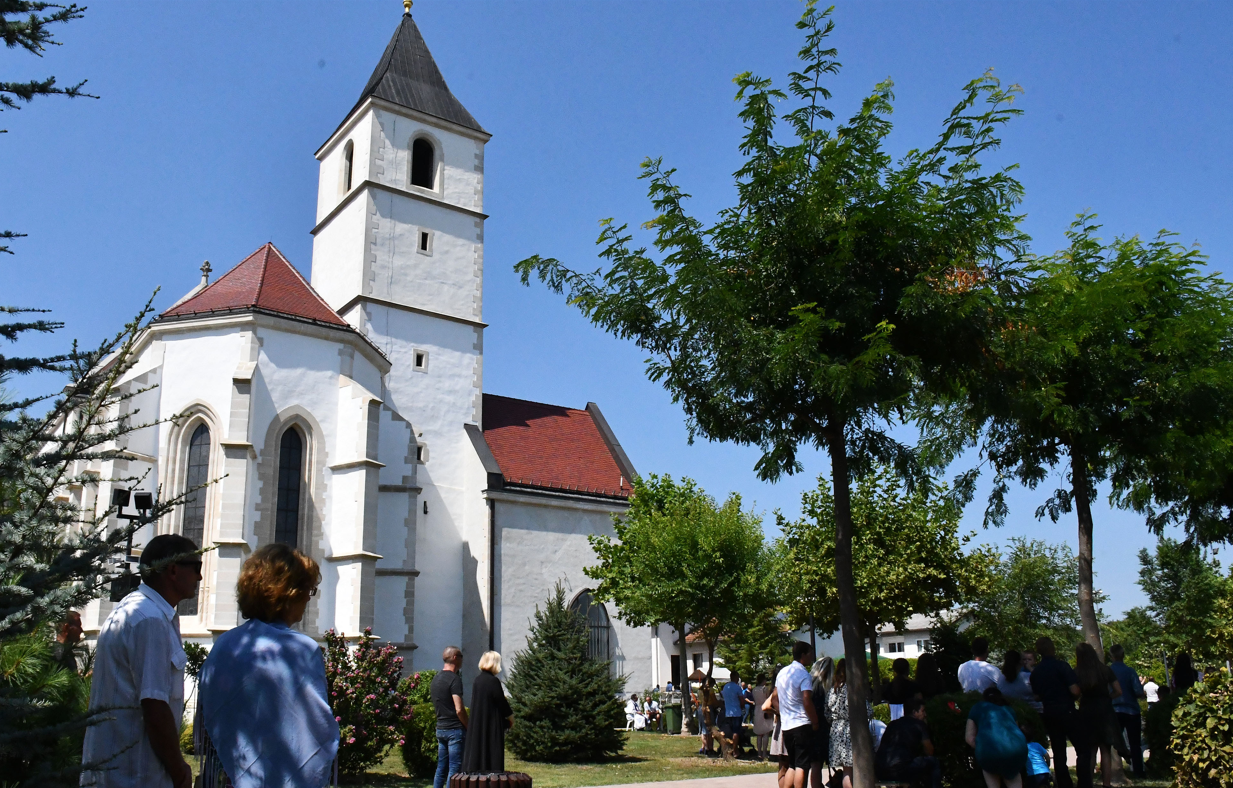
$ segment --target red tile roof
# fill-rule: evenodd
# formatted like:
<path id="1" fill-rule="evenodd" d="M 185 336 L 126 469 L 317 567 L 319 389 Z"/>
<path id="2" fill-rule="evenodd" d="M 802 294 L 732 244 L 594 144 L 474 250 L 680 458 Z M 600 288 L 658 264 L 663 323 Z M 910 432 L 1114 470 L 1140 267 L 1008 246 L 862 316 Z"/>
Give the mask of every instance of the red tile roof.
<path id="1" fill-rule="evenodd" d="M 483 436 L 499 466 L 505 485 L 554 490 L 609 497 L 628 498 L 631 488 L 599 427 L 588 411 L 538 403 L 489 394 L 483 394 Z"/>
<path id="2" fill-rule="evenodd" d="M 161 318 L 258 310 L 343 327 L 348 325 L 318 294 L 272 243 L 267 243 L 218 279 L 191 297 L 162 313 Z"/>

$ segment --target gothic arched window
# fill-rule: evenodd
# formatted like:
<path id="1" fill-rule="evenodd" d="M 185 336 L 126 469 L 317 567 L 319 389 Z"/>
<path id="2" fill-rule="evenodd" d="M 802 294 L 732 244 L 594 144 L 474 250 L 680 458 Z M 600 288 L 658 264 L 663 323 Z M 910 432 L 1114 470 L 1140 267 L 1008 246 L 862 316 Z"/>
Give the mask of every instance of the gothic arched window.
<path id="1" fill-rule="evenodd" d="M 605 606 L 594 599 L 590 590 L 585 590 L 574 599 L 570 606 L 570 610 L 579 614 L 585 618 L 588 630 L 588 656 L 593 659 L 607 661 L 611 660 L 610 645 L 612 627 Z"/>
<path id="2" fill-rule="evenodd" d="M 348 192 L 352 189 L 353 177 L 354 153 L 354 145 L 353 141 L 348 141 L 345 146 L 343 157 L 343 189 L 344 193 Z"/>
<path id="3" fill-rule="evenodd" d="M 430 189 L 434 189 L 435 171 L 435 156 L 432 143 L 428 139 L 420 137 L 414 140 L 412 144 L 411 155 L 411 181 L 412 185 Z"/>
<path id="4" fill-rule="evenodd" d="M 297 427 L 290 427 L 284 432 L 279 446 L 277 496 L 274 541 L 294 547 L 299 547 L 300 506 L 304 461 L 304 442 Z"/>
<path id="5" fill-rule="evenodd" d="M 199 547 L 203 546 L 205 532 L 206 488 L 198 489 L 209 480 L 210 429 L 203 422 L 192 433 L 188 447 L 184 488 L 188 492 L 183 509 L 182 534 Z M 198 611 L 198 598 L 194 596 L 185 599 L 178 605 L 180 615 L 196 615 Z"/>

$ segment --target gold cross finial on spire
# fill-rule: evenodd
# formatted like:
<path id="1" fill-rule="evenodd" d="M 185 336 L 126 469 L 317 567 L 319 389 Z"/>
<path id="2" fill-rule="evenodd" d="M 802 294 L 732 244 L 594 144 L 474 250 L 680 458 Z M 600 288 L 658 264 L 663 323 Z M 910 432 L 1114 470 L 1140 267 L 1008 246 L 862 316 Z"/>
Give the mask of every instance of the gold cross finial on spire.
<path id="1" fill-rule="evenodd" d="M 404 13 L 408 15 L 411 13 L 411 8 L 413 4 L 413 0 L 403 0 Z"/>

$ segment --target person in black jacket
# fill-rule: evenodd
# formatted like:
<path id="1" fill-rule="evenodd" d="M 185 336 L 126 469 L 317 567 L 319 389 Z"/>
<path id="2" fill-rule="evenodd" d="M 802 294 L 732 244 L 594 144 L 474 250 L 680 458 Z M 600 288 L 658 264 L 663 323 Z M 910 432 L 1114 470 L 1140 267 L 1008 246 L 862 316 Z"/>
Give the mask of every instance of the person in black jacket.
<path id="1" fill-rule="evenodd" d="M 875 775 L 879 781 L 907 782 L 916 785 L 927 785 L 931 788 L 942 788 L 940 761 L 935 756 L 926 721 L 926 713 L 923 700 L 916 696 L 905 699 L 903 716 L 891 722 L 884 732 L 875 759 Z"/>
<path id="2" fill-rule="evenodd" d="M 465 741 L 461 769 L 463 773 L 491 773 L 504 771 L 504 734 L 514 723 L 512 710 L 497 675 L 501 668 L 501 655 L 493 650 L 484 653 L 479 663 L 480 672 L 474 681 L 472 689 L 470 718 Z"/>
<path id="3" fill-rule="evenodd" d="M 1041 637 L 1036 642 L 1036 651 L 1040 659 L 1030 678 L 1031 689 L 1039 697 L 1043 707 L 1042 718 L 1052 747 L 1055 781 L 1059 788 L 1072 788 L 1073 783 L 1069 772 L 1066 743 L 1068 738 L 1074 745 L 1078 764 L 1087 763 L 1091 745 L 1090 736 L 1084 731 L 1075 711 L 1074 701 L 1080 695 L 1079 678 L 1070 665 L 1056 657 L 1056 646 L 1049 637 Z M 1092 772 L 1078 769 L 1079 788 L 1089 788 L 1092 784 Z"/>

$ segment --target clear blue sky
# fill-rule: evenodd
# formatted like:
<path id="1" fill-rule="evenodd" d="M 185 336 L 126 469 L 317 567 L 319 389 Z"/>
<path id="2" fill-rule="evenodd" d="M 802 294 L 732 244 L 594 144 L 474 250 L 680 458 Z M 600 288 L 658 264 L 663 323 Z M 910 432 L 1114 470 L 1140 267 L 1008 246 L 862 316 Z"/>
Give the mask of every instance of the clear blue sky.
<path id="1" fill-rule="evenodd" d="M 400 18 L 401 2 L 91 3 L 87 17 L 55 31 L 63 44 L 41 60 L 10 49 L 0 54 L 0 73 L 7 80 L 56 75 L 63 84 L 86 78 L 100 101 L 45 98 L 17 112 L 2 112 L 0 214 L 4 227 L 29 233 L 0 264 L 0 302 L 51 308 L 68 326 L 60 337 L 26 346 L 49 350 L 74 337 L 93 341 L 132 315 L 156 285 L 164 309 L 194 284 L 204 258 L 221 272 L 270 239 L 307 274 L 318 169 L 312 154 L 352 106 Z M 637 349 L 601 334 L 542 287 L 522 288 L 512 264 L 532 253 L 551 254 L 580 267 L 594 266 L 598 219 L 611 216 L 635 225 L 651 216 L 636 166 L 647 154 L 666 158 L 703 218 L 731 202 L 739 134 L 731 77 L 745 69 L 783 82 L 800 44 L 796 0 L 738 2 L 490 2 L 418 0 L 415 17 L 454 93 L 493 135 L 486 154 L 486 391 L 578 407 L 598 401 L 640 471 L 693 476 L 718 497 L 735 490 L 760 510 L 797 514 L 800 494 L 827 465 L 807 456 L 805 473 L 770 486 L 754 478 L 755 449 L 687 441 L 681 412 L 658 387 L 646 382 Z M 1023 116 L 1007 128 L 998 161 L 1021 163 L 1027 229 L 1040 253 L 1057 248 L 1073 215 L 1084 208 L 1099 212 L 1109 235 L 1173 230 L 1203 246 L 1215 269 L 1225 269 L 1233 244 L 1230 199 L 1233 53 L 1228 45 L 1233 6 L 1219 3 L 997 3 L 847 2 L 836 8 L 834 41 L 844 68 L 831 82 L 837 116 L 848 117 L 875 82 L 892 76 L 897 97 L 893 143 L 899 151 L 931 143 L 964 84 L 992 66 L 1003 80 L 1023 85 Z M 1096 584 L 1109 594 L 1107 614 L 1140 604 L 1135 553 L 1154 542 L 1136 517 L 1102 507 L 1096 513 Z M 976 538 L 997 543 L 1020 533 L 1075 545 L 1075 521 L 1037 522 L 1032 515 L 1044 492 L 1016 493 L 1009 525 Z M 19 382 L 22 392 L 47 387 L 52 380 Z M 978 530 L 980 506 L 972 505 L 967 525 Z"/>

